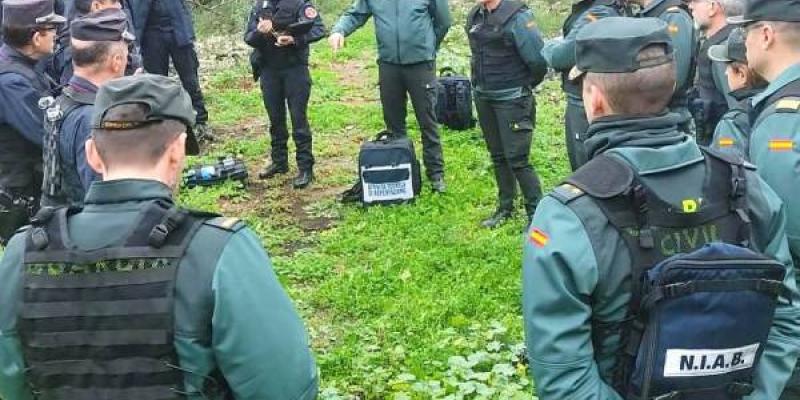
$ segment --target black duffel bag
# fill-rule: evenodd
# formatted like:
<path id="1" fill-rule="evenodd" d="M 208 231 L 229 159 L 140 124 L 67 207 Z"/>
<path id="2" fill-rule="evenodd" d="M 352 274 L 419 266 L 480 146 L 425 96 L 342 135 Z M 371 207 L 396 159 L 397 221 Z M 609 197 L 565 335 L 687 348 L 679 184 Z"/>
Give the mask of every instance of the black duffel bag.
<path id="1" fill-rule="evenodd" d="M 475 127 L 475 119 L 473 118 L 472 101 L 472 91 L 470 79 L 468 77 L 456 75 L 453 69 L 447 67 L 440 70 L 440 75 L 436 83 L 436 99 L 435 110 L 437 122 L 443 124 L 449 128 L 455 130 L 465 130 Z"/>

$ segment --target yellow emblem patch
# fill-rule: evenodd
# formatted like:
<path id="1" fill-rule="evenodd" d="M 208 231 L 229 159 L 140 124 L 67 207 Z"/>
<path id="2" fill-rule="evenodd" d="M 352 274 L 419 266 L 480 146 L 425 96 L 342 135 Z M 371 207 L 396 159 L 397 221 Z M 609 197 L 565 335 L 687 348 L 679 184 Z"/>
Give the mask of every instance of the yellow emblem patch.
<path id="1" fill-rule="evenodd" d="M 678 33 L 679 31 L 679 27 L 675 24 L 671 24 L 668 26 L 668 30 L 670 34 L 674 35 Z"/>
<path id="2" fill-rule="evenodd" d="M 540 248 L 544 247 L 549 241 L 549 236 L 538 228 L 533 228 L 530 234 L 530 238 L 532 243 L 536 246 Z"/>
<path id="3" fill-rule="evenodd" d="M 599 19 L 598 18 L 597 16 L 591 13 L 587 13 L 585 18 L 591 22 L 594 22 Z"/>
<path id="4" fill-rule="evenodd" d="M 735 143 L 734 139 L 730 138 L 721 138 L 718 143 L 719 147 L 730 147 L 734 145 Z"/>
<path id="5" fill-rule="evenodd" d="M 684 213 L 696 213 L 698 209 L 698 203 L 696 200 L 692 199 L 685 199 L 687 200 L 683 200 L 682 204 Z"/>
<path id="6" fill-rule="evenodd" d="M 768 147 L 770 151 L 777 152 L 791 151 L 794 147 L 794 142 L 790 139 L 773 139 L 769 141 Z"/>

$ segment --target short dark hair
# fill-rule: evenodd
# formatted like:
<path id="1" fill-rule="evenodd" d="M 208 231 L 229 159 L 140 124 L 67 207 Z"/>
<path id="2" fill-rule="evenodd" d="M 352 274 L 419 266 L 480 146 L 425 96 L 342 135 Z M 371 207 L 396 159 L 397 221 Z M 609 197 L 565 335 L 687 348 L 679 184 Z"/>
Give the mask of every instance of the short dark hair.
<path id="1" fill-rule="evenodd" d="M 85 42 L 87 45 L 72 46 L 72 60 L 76 67 L 87 67 L 99 64 L 112 55 L 117 45 L 122 42 L 99 41 L 97 42 Z"/>
<path id="2" fill-rule="evenodd" d="M 21 48 L 32 43 L 33 34 L 43 28 L 37 27 L 23 26 L 5 25 L 2 28 L 2 38 L 5 43 L 14 48 Z"/>
<path id="3" fill-rule="evenodd" d="M 744 71 L 746 78 L 746 84 L 745 82 L 747 88 L 753 88 L 766 87 L 769 83 L 747 64 L 742 62 L 735 61 L 728 64 L 732 68 L 740 71 Z"/>
<path id="4" fill-rule="evenodd" d="M 75 0 L 74 5 L 75 11 L 79 14 L 83 15 L 87 14 L 91 12 L 91 5 L 95 0 Z M 118 3 L 122 0 L 96 0 L 102 2 Z"/>
<path id="5" fill-rule="evenodd" d="M 186 126 L 178 120 L 164 120 L 150 123 L 138 128 L 125 130 L 119 130 L 93 129 L 92 134 L 99 154 L 106 166 L 123 165 L 141 165 L 152 166 L 161 159 L 169 145 L 182 133 L 186 132 Z M 147 105 L 136 103 L 120 105 L 107 110 L 105 118 L 112 120 L 119 120 L 143 118 L 148 112 Z"/>
<path id="6" fill-rule="evenodd" d="M 668 63 L 652 67 L 640 69 L 634 72 L 626 73 L 587 73 L 584 84 L 593 84 L 601 88 L 605 93 L 610 106 L 615 114 L 637 116 L 658 114 L 664 111 L 670 102 L 675 90 L 676 80 L 676 72 L 675 61 Z M 637 57 L 639 62 L 662 56 L 666 53 L 666 46 L 658 44 L 648 46 L 641 50 Z"/>

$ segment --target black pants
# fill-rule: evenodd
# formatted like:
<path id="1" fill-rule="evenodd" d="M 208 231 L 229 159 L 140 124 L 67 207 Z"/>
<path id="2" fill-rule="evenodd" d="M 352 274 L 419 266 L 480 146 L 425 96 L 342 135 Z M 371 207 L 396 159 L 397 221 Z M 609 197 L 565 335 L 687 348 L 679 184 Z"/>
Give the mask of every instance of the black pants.
<path id="1" fill-rule="evenodd" d="M 566 106 L 565 115 L 565 138 L 569 159 L 572 170 L 575 171 L 588 161 L 589 158 L 585 147 L 584 142 L 588 128 L 588 123 L 584 107 L 568 101 Z"/>
<path id="2" fill-rule="evenodd" d="M 312 137 L 307 116 L 308 105 L 312 83 L 308 66 L 304 65 L 298 65 L 282 69 L 262 68 L 260 72 L 260 79 L 263 99 L 270 121 L 271 151 L 272 162 L 276 165 L 288 165 L 288 149 L 287 104 L 292 123 L 292 135 L 296 148 L 296 161 L 299 170 L 312 170 L 314 163 L 314 159 L 312 151 Z"/>
<path id="3" fill-rule="evenodd" d="M 170 57 L 183 86 L 190 96 L 195 110 L 197 112 L 196 123 L 204 124 L 208 121 L 208 116 L 199 82 L 198 73 L 199 63 L 195 49 L 193 45 L 177 46 L 172 31 L 163 31 L 156 29 L 150 29 L 145 31 L 144 37 L 142 41 L 142 59 L 144 68 L 147 72 L 167 76 L 169 69 Z"/>
<path id="4" fill-rule="evenodd" d="M 400 65 L 381 62 L 379 66 L 379 74 L 380 94 L 384 119 L 387 129 L 396 135 L 407 135 L 406 121 L 407 111 L 407 103 L 409 96 L 421 131 L 423 150 L 423 159 L 427 176 L 431 179 L 443 178 L 444 172 L 444 163 L 441 143 L 435 118 L 435 112 L 433 104 L 433 84 L 436 78 L 435 69 L 435 63 L 433 61 L 409 65 Z"/>
<path id="5" fill-rule="evenodd" d="M 539 179 L 529 160 L 535 122 L 535 109 L 533 96 L 531 94 L 512 100 L 495 101 L 478 98 L 475 101 L 479 120 L 485 141 L 491 157 L 498 188 L 498 210 L 512 210 L 518 183 L 524 198 L 526 213 L 532 215 L 542 195 Z"/>

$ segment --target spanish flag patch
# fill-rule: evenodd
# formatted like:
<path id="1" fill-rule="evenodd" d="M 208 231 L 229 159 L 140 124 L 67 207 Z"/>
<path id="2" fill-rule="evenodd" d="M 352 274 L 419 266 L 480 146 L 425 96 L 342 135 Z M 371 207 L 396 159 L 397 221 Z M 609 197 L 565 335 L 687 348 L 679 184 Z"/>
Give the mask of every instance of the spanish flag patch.
<path id="1" fill-rule="evenodd" d="M 789 151 L 793 150 L 794 142 L 790 139 L 773 139 L 769 141 L 768 147 L 770 151 L 778 152 Z"/>
<path id="2" fill-rule="evenodd" d="M 549 236 L 538 228 L 533 228 L 530 234 L 530 238 L 532 243 L 538 247 L 543 248 L 549 241 Z"/>
<path id="3" fill-rule="evenodd" d="M 598 18 L 598 17 L 592 13 L 587 13 L 585 17 L 590 22 L 594 22 L 599 19 Z"/>
<path id="4" fill-rule="evenodd" d="M 735 141 L 731 138 L 721 138 L 718 143 L 719 147 L 730 147 L 734 145 L 735 143 Z"/>

